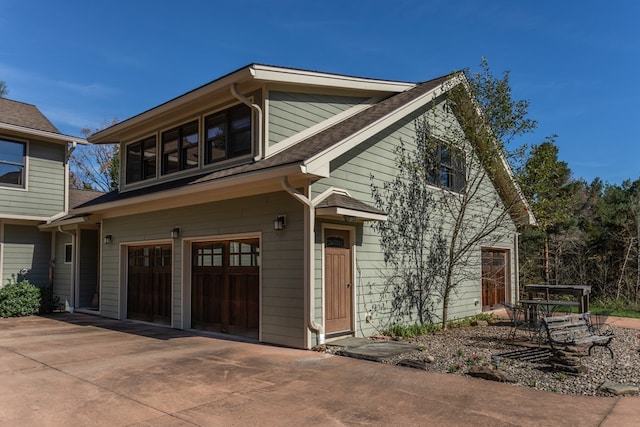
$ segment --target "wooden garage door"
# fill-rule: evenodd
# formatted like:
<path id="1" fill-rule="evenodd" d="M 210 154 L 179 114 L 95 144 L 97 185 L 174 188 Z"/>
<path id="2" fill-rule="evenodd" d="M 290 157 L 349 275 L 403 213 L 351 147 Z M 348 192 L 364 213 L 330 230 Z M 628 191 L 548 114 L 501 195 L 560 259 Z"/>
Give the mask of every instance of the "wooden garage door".
<path id="1" fill-rule="evenodd" d="M 127 318 L 165 324 L 170 324 L 171 320 L 171 245 L 152 245 L 129 247 L 128 252 Z"/>
<path id="2" fill-rule="evenodd" d="M 194 243 L 192 247 L 192 295 L 191 324 L 193 328 L 244 336 L 258 338 L 259 322 L 259 239 L 243 239 L 226 241 Z"/>

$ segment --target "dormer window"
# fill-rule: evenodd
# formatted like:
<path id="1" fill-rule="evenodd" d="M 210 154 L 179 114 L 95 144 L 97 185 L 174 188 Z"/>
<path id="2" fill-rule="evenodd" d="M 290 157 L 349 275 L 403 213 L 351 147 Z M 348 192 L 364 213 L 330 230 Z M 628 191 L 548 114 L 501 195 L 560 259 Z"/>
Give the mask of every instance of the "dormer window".
<path id="1" fill-rule="evenodd" d="M 198 120 L 186 124 L 164 132 L 163 131 L 161 139 L 162 147 L 162 174 L 168 174 L 197 167 L 198 165 Z"/>
<path id="2" fill-rule="evenodd" d="M 156 177 L 156 166 L 157 152 L 156 135 L 150 137 L 134 143 L 127 145 L 126 150 L 126 183 L 128 184 Z"/>
<path id="3" fill-rule="evenodd" d="M 19 142 L 2 139 L 0 139 L 0 186 L 11 187 L 24 188 L 25 178 L 25 170 L 26 144 Z"/>
<path id="4" fill-rule="evenodd" d="M 239 157 L 251 154 L 252 150 L 251 141 L 251 109 L 242 103 L 229 109 L 210 115 L 205 118 L 205 132 L 206 138 L 205 149 L 206 163 L 209 164 L 225 160 Z"/>

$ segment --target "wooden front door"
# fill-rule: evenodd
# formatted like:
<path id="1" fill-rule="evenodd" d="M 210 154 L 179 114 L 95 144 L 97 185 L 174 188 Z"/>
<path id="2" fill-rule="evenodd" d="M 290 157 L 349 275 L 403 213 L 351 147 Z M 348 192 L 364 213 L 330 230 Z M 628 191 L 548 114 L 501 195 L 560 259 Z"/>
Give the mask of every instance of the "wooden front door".
<path id="1" fill-rule="evenodd" d="M 325 327 L 327 334 L 352 331 L 352 299 L 353 301 L 351 254 L 349 231 L 326 229 L 325 234 Z"/>
<path id="2" fill-rule="evenodd" d="M 482 306 L 483 310 L 491 310 L 498 304 L 506 300 L 506 289 L 510 287 L 509 261 L 509 251 L 500 249 L 492 249 L 482 248 Z"/>
<path id="3" fill-rule="evenodd" d="M 239 240 L 212 242 L 199 242 L 192 245 L 191 325 L 193 328 L 257 338 L 259 329 L 259 239 L 243 239 Z"/>
<path id="4" fill-rule="evenodd" d="M 167 244 L 128 247 L 127 313 L 127 318 L 132 319 L 164 324 L 171 324 L 171 245 Z"/>

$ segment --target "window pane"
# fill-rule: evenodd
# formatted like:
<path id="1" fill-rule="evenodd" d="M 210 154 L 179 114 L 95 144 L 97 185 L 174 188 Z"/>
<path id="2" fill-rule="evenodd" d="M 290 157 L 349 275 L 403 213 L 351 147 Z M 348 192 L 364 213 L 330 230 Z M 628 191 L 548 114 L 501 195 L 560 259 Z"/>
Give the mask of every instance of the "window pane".
<path id="1" fill-rule="evenodd" d="M 251 152 L 251 111 L 249 107 L 243 104 L 241 104 L 229 110 L 229 150 L 228 157 L 236 157 L 252 153 Z"/>
<path id="2" fill-rule="evenodd" d="M 19 142 L 3 140 L 0 140 L 0 162 L 7 162 L 15 164 L 24 165 L 25 144 Z"/>
<path id="3" fill-rule="evenodd" d="M 23 143 L 5 140 L 0 139 L 0 185 L 4 184 L 10 186 L 18 186 L 22 187 L 24 184 L 24 172 L 26 145 Z"/>
<path id="4" fill-rule="evenodd" d="M 173 130 L 169 131 L 163 133 L 163 152 L 166 153 L 170 152 L 177 151 L 178 147 L 178 142 L 179 132 L 177 128 Z"/>
<path id="5" fill-rule="evenodd" d="M 140 180 L 141 178 L 140 164 L 141 160 L 141 145 L 142 144 L 138 143 L 127 145 L 126 152 L 126 182 L 129 183 L 135 182 Z"/>
<path id="6" fill-rule="evenodd" d="M 179 132 L 178 129 L 176 129 L 162 133 L 162 150 L 163 154 L 162 161 L 163 162 L 162 169 L 163 174 L 171 173 L 179 170 L 178 147 L 178 142 Z"/>
<path id="7" fill-rule="evenodd" d="M 209 117 L 205 121 L 207 142 L 206 149 L 206 162 L 209 163 L 226 158 L 226 116 L 223 112 Z"/>
<path id="8" fill-rule="evenodd" d="M 251 152 L 251 134 L 250 130 L 241 133 L 235 134 L 230 138 L 229 147 L 229 157 L 236 157 L 252 153 Z"/>
<path id="9" fill-rule="evenodd" d="M 71 263 L 72 261 L 72 244 L 65 244 L 65 263 Z"/>
<path id="10" fill-rule="evenodd" d="M 12 165 L 0 163 L 0 184 L 6 184 L 19 186 L 23 186 L 23 167 L 21 166 Z"/>
<path id="11" fill-rule="evenodd" d="M 184 163 L 183 169 L 189 169 L 198 166 L 198 149 L 197 145 L 187 149 L 183 149 L 183 165 Z"/>
<path id="12" fill-rule="evenodd" d="M 156 140 L 155 136 L 143 141 L 144 153 L 142 179 L 152 178 L 156 176 L 156 158 L 157 154 L 156 144 Z"/>

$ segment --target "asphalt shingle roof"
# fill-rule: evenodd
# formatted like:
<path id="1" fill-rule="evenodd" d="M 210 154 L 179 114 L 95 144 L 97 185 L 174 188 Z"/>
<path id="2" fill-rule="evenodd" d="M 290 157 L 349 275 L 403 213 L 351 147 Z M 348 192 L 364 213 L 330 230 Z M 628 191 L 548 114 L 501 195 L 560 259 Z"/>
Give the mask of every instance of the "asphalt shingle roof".
<path id="1" fill-rule="evenodd" d="M 383 118 L 404 105 L 416 99 L 439 86 L 452 76 L 447 75 L 421 83 L 406 91 L 395 94 L 329 128 L 310 137 L 269 158 L 252 163 L 232 167 L 222 170 L 184 178 L 122 193 L 116 191 L 97 198 L 81 206 L 86 207 L 127 199 L 191 185 L 195 185 L 223 178 L 272 168 L 300 163 L 322 152 L 350 136 Z"/>
<path id="2" fill-rule="evenodd" d="M 56 133 L 60 133 L 58 129 L 45 117 L 35 105 L 19 102 L 4 98 L 0 98 L 0 122 L 25 127 L 31 129 Z"/>
<path id="3" fill-rule="evenodd" d="M 342 194 L 334 194 L 336 193 L 330 195 L 316 206 L 318 208 L 322 208 L 333 207 L 349 209 L 364 212 L 376 214 L 385 215 L 385 212 L 352 197 Z"/>

